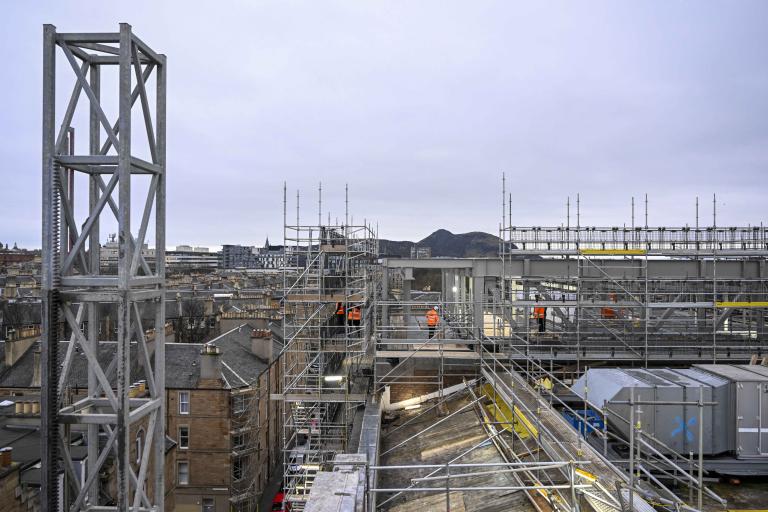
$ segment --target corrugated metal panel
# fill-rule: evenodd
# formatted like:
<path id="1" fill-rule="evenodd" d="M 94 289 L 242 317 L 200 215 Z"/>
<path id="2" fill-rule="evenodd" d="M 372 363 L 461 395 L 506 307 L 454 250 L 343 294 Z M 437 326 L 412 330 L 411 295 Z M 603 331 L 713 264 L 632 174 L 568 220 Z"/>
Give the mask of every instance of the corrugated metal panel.
<path id="1" fill-rule="evenodd" d="M 572 391 L 579 396 L 585 397 L 584 388 L 588 385 L 588 398 L 590 402 L 599 406 L 608 401 L 614 400 L 617 394 L 623 389 L 627 387 L 640 386 L 642 383 L 622 369 L 614 369 L 606 368 L 604 369 L 595 369 L 589 370 L 573 384 Z"/>
<path id="2" fill-rule="evenodd" d="M 764 377 L 768 378 L 768 367 L 760 365 L 738 365 L 739 368 L 752 372 Z"/>
<path id="3" fill-rule="evenodd" d="M 764 375 L 745 369 L 748 365 L 737 366 L 735 365 L 713 364 L 701 364 L 699 365 L 695 365 L 695 367 L 726 378 L 732 381 L 741 382 L 763 381 L 768 382 L 768 375 Z"/>
<path id="4" fill-rule="evenodd" d="M 684 369 L 679 369 L 675 371 L 686 376 L 696 382 L 711 386 L 721 386 L 729 383 L 729 380 L 698 368 L 688 368 Z"/>

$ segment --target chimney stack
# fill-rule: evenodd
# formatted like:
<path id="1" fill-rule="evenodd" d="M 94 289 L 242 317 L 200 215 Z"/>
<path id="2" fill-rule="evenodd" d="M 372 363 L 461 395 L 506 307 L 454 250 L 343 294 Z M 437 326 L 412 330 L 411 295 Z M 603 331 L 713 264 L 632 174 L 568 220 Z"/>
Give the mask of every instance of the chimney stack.
<path id="1" fill-rule="evenodd" d="M 201 356 L 200 378 L 208 380 L 221 380 L 221 351 L 214 343 L 208 343 L 202 346 Z"/>
<path id="2" fill-rule="evenodd" d="M 5 344 L 4 356 L 5 360 L 5 365 L 9 367 L 14 365 L 23 355 L 39 338 L 35 337 L 20 337 L 18 330 L 15 334 L 14 339 L 6 339 Z"/>
<path id="3" fill-rule="evenodd" d="M 270 331 L 262 329 L 253 329 L 251 332 L 251 346 L 252 354 L 268 362 L 271 362 L 273 357 L 273 344 Z"/>

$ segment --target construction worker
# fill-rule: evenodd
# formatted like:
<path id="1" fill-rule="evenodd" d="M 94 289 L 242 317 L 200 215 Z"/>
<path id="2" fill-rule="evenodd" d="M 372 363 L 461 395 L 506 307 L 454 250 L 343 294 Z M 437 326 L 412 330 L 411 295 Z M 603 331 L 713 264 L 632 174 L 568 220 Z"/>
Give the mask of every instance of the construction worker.
<path id="1" fill-rule="evenodd" d="M 345 324 L 346 313 L 345 308 L 342 302 L 337 302 L 336 305 L 335 318 L 336 316 L 336 325 L 341 326 Z"/>
<path id="2" fill-rule="evenodd" d="M 534 309 L 534 317 L 538 323 L 538 332 L 541 333 L 545 332 L 546 324 L 546 307 L 536 306 Z"/>
<path id="3" fill-rule="evenodd" d="M 355 306 L 349 310 L 347 317 L 349 325 L 356 326 L 360 326 L 361 322 L 361 309 L 359 306 Z"/>
<path id="4" fill-rule="evenodd" d="M 617 317 L 615 308 L 610 307 L 601 307 L 601 317 L 604 319 L 616 319 Z M 613 303 L 617 303 L 617 297 L 615 293 L 610 293 L 609 298 Z"/>
<path id="5" fill-rule="evenodd" d="M 428 328 L 428 338 L 432 339 L 434 336 L 436 328 L 439 323 L 438 307 L 436 306 L 433 308 L 428 310 L 426 314 L 426 320 Z"/>

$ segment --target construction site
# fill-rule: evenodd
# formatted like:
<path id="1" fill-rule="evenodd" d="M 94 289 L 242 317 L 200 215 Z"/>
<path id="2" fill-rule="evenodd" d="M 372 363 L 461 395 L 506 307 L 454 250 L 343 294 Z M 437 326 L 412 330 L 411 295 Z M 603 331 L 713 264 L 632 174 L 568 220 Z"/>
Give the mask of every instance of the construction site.
<path id="1" fill-rule="evenodd" d="M 191 466 L 177 456 L 190 440 L 184 417 L 190 409 L 189 395 L 168 384 L 166 355 L 184 343 L 167 342 L 166 287 L 166 59 L 122 23 L 118 32 L 70 33 L 44 27 L 42 322 L 41 342 L 39 508 L 48 511 L 171 510 L 208 512 L 273 510 L 317 512 L 436 511 L 703 511 L 765 508 L 768 497 L 768 229 L 754 218 L 739 226 L 718 225 L 717 202 L 691 197 L 691 225 L 648 225 L 648 198 L 632 189 L 631 216 L 598 226 L 582 225 L 580 195 L 569 197 L 559 226 L 517 226 L 511 206 L 521 195 L 503 177 L 487 200 L 498 204 L 498 257 L 394 257 L 381 252 L 378 222 L 350 213 L 355 182 L 345 188 L 344 216 L 331 222 L 318 187 L 316 212 L 283 189 L 283 237 L 271 323 L 243 334 L 265 365 L 250 378 L 245 359 L 218 361 L 240 329 L 198 343 L 199 375 L 207 390 L 228 390 L 225 398 L 192 399 L 192 407 L 227 419 L 226 471 L 233 475 L 224 505 L 206 495 L 183 502 L 181 490 L 194 472 L 216 472 L 217 464 Z M 100 265 L 100 220 L 117 222 L 118 259 L 112 274 Z M 118 312 L 112 339 L 104 342 L 95 328 L 105 307 Z M 101 96 L 117 94 L 118 113 L 112 120 L 101 107 Z M 64 108 L 55 104 L 57 86 L 75 82 Z M 73 142 L 75 110 L 84 104 L 87 122 Z M 103 73 L 117 71 L 117 90 L 99 87 Z M 155 250 L 151 262 L 141 253 L 150 232 Z M 89 194 L 74 194 L 74 179 L 87 184 Z M 77 357 L 87 359 L 83 376 L 73 370 Z M 221 313 L 243 319 L 241 310 Z"/>

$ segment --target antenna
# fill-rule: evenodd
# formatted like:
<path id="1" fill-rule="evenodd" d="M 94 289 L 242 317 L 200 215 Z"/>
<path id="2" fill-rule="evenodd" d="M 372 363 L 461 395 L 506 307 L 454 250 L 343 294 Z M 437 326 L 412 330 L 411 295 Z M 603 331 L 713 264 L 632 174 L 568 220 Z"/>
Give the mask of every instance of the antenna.
<path id="1" fill-rule="evenodd" d="M 634 196 L 632 196 L 631 201 L 631 227 L 633 232 L 634 232 L 635 224 L 635 203 Z"/>
<path id="2" fill-rule="evenodd" d="M 567 215 L 567 219 L 566 228 L 569 229 L 570 227 L 570 196 L 568 196 L 567 199 L 566 205 Z"/>
<path id="3" fill-rule="evenodd" d="M 348 188 L 348 184 L 345 184 L 345 226 L 349 226 L 349 207 Z"/>
<path id="4" fill-rule="evenodd" d="M 322 182 L 319 182 L 318 191 L 318 226 L 322 225 Z"/>

